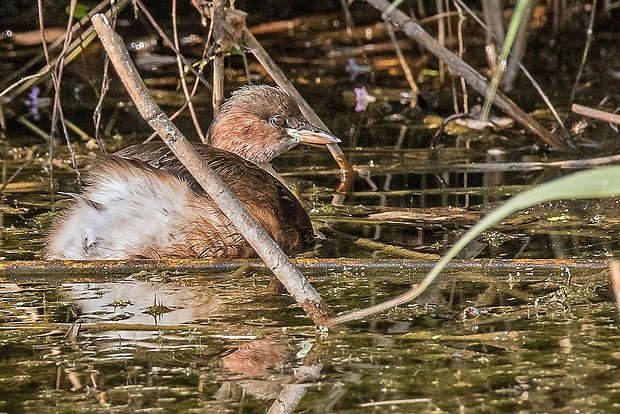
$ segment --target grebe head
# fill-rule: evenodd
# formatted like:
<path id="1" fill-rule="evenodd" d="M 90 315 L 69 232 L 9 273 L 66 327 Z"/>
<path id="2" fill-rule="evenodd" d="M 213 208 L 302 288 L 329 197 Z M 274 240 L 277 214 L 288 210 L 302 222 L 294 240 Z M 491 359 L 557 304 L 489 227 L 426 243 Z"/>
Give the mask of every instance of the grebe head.
<path id="1" fill-rule="evenodd" d="M 272 159 L 295 146 L 301 142 L 313 144 L 324 144 L 341 142 L 338 138 L 329 133 L 311 125 L 303 115 L 292 97 L 281 89 L 265 85 L 254 85 L 243 87 L 233 92 L 230 98 L 222 105 L 209 130 L 209 144 L 213 146 L 236 154 L 256 164 L 262 164 L 269 163 Z"/>

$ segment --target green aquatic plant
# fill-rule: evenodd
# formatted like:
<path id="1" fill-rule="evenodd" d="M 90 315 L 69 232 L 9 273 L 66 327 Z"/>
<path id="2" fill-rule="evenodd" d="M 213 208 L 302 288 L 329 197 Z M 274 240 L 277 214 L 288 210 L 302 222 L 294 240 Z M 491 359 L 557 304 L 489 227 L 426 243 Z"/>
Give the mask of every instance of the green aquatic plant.
<path id="1" fill-rule="evenodd" d="M 371 307 L 334 318 L 328 322 L 332 325 L 345 322 L 376 313 L 397 306 L 407 303 L 419 296 L 440 274 L 451 260 L 464 248 L 479 235 L 514 212 L 544 202 L 565 199 L 588 199 L 609 197 L 620 195 L 620 166 L 610 166 L 580 172 L 536 186 L 516 195 L 491 211 L 480 221 L 458 240 L 433 267 L 420 283 L 405 293 L 393 299 Z"/>
<path id="2" fill-rule="evenodd" d="M 498 88 L 501 78 L 506 70 L 507 60 L 518 31 L 523 21 L 524 16 L 527 11 L 529 0 L 518 0 L 514 10 L 513 16 L 509 25 L 504 43 L 502 47 L 497 66 L 494 71 L 494 75 L 481 112 L 480 119 L 484 121 L 488 120 L 490 109 Z"/>

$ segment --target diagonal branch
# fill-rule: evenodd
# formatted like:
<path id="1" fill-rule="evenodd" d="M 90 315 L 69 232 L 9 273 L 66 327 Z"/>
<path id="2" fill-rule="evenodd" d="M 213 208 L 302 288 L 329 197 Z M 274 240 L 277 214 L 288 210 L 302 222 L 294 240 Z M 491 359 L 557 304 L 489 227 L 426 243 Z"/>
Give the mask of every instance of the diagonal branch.
<path id="1" fill-rule="evenodd" d="M 328 314 L 327 307 L 319 295 L 300 272 L 243 205 L 201 157 L 152 99 L 146 87 L 138 74 L 120 37 L 112 29 L 104 15 L 98 14 L 91 18 L 101 41 L 125 87 L 136 104 L 136 107 L 152 128 L 156 130 L 162 139 L 239 231 L 302 307 L 317 326 L 325 326 Z"/>

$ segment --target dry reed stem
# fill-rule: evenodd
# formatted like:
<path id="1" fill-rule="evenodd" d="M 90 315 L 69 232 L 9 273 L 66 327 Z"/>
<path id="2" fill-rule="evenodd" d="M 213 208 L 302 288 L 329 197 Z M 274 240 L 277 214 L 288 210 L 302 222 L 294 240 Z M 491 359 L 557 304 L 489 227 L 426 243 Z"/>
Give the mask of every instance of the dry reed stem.
<path id="1" fill-rule="evenodd" d="M 175 46 L 173 42 L 166 34 L 157 23 L 146 7 L 144 5 L 141 0 L 132 0 L 139 8 L 156 31 L 163 41 L 172 51 L 178 58 L 182 60 L 183 64 L 210 90 L 212 90 L 212 86 L 209 83 L 193 66 L 179 51 Z"/>
<path id="2" fill-rule="evenodd" d="M 208 143 L 200 125 L 197 114 L 192 101 L 193 94 L 190 94 L 185 77 L 183 62 L 178 54 L 176 56 L 177 65 L 179 73 L 179 77 L 181 85 L 186 101 L 182 108 L 187 107 L 190 113 L 191 118 L 194 124 L 194 127 L 198 135 L 201 142 Z M 177 0 L 173 0 L 172 5 L 172 14 L 173 36 L 174 46 L 179 50 L 179 44 L 177 22 Z"/>
<path id="3" fill-rule="evenodd" d="M 566 132 L 566 128 L 562 119 L 548 97 L 524 65 L 519 60 L 515 60 L 518 64 L 519 68 L 528 79 L 532 85 L 536 90 L 554 116 L 563 131 Z M 503 43 L 503 36 L 500 38 L 491 32 L 488 26 L 478 18 L 476 14 L 461 0 L 455 0 L 455 4 L 457 4 L 465 10 L 471 18 L 479 24 L 487 33 L 491 33 L 491 36 L 495 38 L 496 41 Z"/>
<path id="4" fill-rule="evenodd" d="M 393 9 L 386 15 L 392 23 L 402 30 L 407 36 L 416 41 L 432 53 L 439 59 L 445 62 L 447 66 L 465 79 L 467 83 L 485 97 L 489 89 L 489 82 L 470 66 L 440 44 L 418 24 L 401 11 L 397 9 Z M 505 112 L 550 146 L 559 150 L 567 148 L 567 144 L 561 139 L 552 134 L 536 121 L 533 117 L 522 110 L 518 106 L 502 93 L 497 93 L 494 99 L 494 103 Z M 384 14 L 390 9 L 390 3 L 385 0 L 365 0 L 371 5 Z"/>
<path id="5" fill-rule="evenodd" d="M 620 125 L 620 115 L 592 108 L 577 104 L 573 104 L 571 107 L 571 111 L 578 114 L 601 120 L 606 122 L 613 123 Z"/>

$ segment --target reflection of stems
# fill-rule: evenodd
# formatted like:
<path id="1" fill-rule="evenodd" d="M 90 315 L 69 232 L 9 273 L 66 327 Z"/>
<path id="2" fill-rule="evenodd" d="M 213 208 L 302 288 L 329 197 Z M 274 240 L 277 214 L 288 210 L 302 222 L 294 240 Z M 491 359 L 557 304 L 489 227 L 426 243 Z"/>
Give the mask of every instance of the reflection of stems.
<path id="1" fill-rule="evenodd" d="M 300 272 L 245 207 L 225 185 L 176 127 L 161 110 L 153 100 L 131 61 L 120 37 L 112 30 L 104 16 L 99 14 L 92 19 L 101 41 L 126 89 L 136 104 L 136 108 L 154 130 L 155 129 L 166 144 L 203 188 L 220 209 L 230 220 L 253 248 L 317 325 L 324 326 L 328 312 L 325 303 Z"/>

